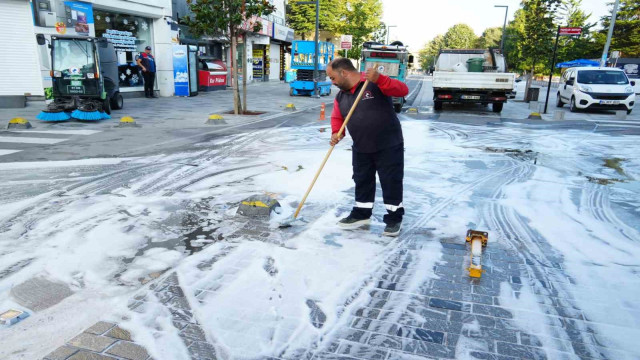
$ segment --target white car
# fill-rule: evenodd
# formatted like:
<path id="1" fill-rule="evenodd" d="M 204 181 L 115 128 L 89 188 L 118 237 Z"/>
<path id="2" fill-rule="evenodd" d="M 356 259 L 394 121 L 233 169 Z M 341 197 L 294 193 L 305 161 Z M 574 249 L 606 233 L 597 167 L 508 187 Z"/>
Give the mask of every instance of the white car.
<path id="1" fill-rule="evenodd" d="M 569 104 L 571 112 L 586 109 L 625 110 L 629 113 L 632 111 L 636 97 L 634 89 L 635 81 L 629 81 L 623 70 L 615 68 L 603 67 L 577 67 L 567 69 L 560 80 L 557 94 L 556 107 L 562 107 L 565 103 Z"/>

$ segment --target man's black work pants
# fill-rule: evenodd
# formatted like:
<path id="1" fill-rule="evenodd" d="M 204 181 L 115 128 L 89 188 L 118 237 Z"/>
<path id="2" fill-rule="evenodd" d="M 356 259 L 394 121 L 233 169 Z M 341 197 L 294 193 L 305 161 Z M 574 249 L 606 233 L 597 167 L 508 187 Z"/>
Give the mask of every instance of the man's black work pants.
<path id="1" fill-rule="evenodd" d="M 153 92 L 154 90 L 155 72 L 143 71 L 144 84 L 145 96 L 147 97 L 151 97 L 155 94 Z"/>
<path id="2" fill-rule="evenodd" d="M 372 214 L 376 188 L 376 171 L 380 180 L 385 208 L 387 212 L 383 220 L 386 224 L 394 224 L 402 221 L 404 210 L 402 202 L 403 194 L 404 154 L 404 143 L 399 145 L 373 153 L 366 153 L 352 152 L 353 177 L 355 184 L 355 196 L 356 204 L 353 209 L 351 215 L 356 218 L 369 218 Z"/>

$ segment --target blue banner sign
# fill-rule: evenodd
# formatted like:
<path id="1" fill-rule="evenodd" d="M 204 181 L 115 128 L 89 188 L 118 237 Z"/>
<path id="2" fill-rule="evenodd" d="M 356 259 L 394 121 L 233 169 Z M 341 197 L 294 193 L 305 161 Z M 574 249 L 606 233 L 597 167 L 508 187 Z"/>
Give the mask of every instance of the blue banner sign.
<path id="1" fill-rule="evenodd" d="M 189 77 L 188 68 L 187 45 L 173 45 L 173 49 L 172 51 L 173 57 L 174 79 L 174 88 L 175 96 L 189 96 Z"/>

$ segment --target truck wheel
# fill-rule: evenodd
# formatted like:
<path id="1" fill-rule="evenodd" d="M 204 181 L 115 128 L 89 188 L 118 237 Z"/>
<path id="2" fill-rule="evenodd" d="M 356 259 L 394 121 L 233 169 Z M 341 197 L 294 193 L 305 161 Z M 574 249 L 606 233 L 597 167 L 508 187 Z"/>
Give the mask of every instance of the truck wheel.
<path id="1" fill-rule="evenodd" d="M 559 93 L 557 93 L 556 103 L 556 107 L 560 108 L 563 107 L 564 103 L 562 101 Z"/>
<path id="2" fill-rule="evenodd" d="M 111 109 L 118 110 L 122 109 L 123 107 L 123 99 L 122 95 L 118 92 L 117 91 L 111 99 Z"/>
<path id="3" fill-rule="evenodd" d="M 500 113 L 502 111 L 504 103 L 494 103 L 493 102 L 492 107 L 493 112 L 498 113 Z"/>
<path id="4" fill-rule="evenodd" d="M 633 109 L 628 109 L 627 112 L 627 114 L 631 114 L 631 113 Z"/>
<path id="5" fill-rule="evenodd" d="M 443 105 L 441 101 L 434 101 L 434 110 L 437 111 L 441 111 L 443 107 Z"/>

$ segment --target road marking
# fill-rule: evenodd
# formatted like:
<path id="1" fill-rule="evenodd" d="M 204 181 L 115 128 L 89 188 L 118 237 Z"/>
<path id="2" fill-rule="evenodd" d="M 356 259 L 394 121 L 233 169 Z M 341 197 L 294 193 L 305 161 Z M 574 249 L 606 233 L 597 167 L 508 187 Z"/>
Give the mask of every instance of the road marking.
<path id="1" fill-rule="evenodd" d="M 74 135 L 91 135 L 102 132 L 95 130 L 11 130 L 8 132 L 21 133 L 36 133 L 51 134 Z"/>
<path id="2" fill-rule="evenodd" d="M 68 140 L 69 139 L 61 139 L 45 138 L 23 137 L 12 137 L 0 136 L 0 142 L 18 143 L 39 144 L 54 144 Z"/>
<path id="3" fill-rule="evenodd" d="M 23 150 L 6 150 L 0 149 L 0 156 L 6 155 L 22 151 Z"/>

